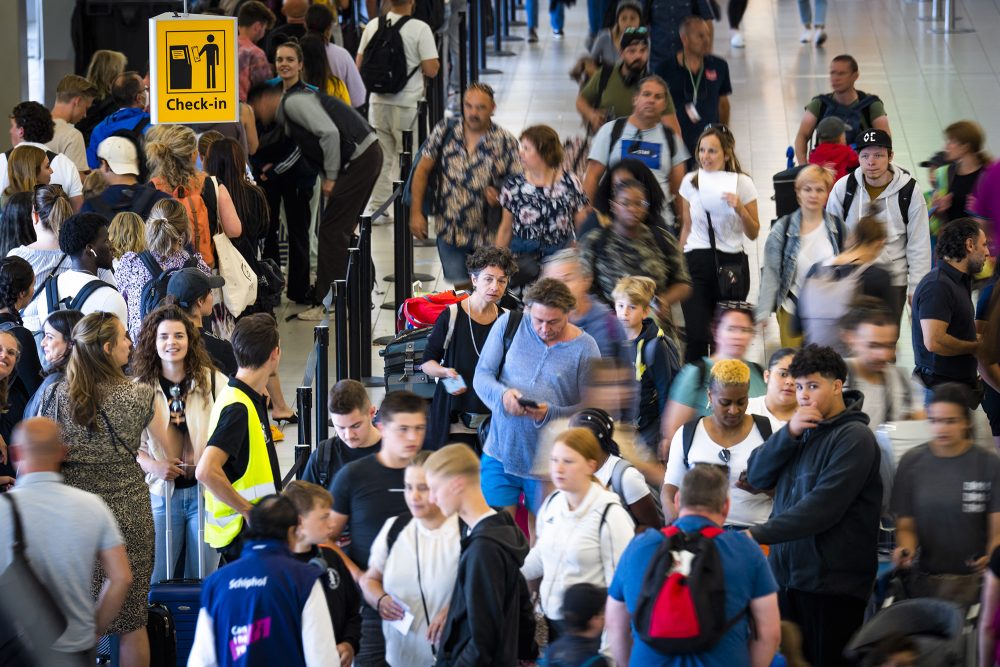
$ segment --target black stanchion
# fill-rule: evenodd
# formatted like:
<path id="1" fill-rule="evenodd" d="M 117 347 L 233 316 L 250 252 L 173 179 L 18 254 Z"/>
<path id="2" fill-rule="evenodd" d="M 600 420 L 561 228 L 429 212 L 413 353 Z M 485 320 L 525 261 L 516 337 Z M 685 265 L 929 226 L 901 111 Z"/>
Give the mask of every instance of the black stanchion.
<path id="1" fill-rule="evenodd" d="M 317 350 L 315 378 L 316 382 L 316 408 L 315 412 L 316 426 L 315 431 L 317 442 L 328 438 L 328 422 L 326 414 L 326 409 L 329 386 L 329 326 L 318 325 L 314 329 L 314 337 Z M 336 319 L 346 318 L 346 306 L 340 303 L 338 298 Z M 340 377 L 341 353 L 339 337 L 338 333 L 338 348 L 337 352 L 338 378 Z"/>
<path id="2" fill-rule="evenodd" d="M 369 387 L 382 386 L 383 382 L 382 377 L 372 378 L 372 369 L 371 348 L 373 343 L 372 338 L 372 291 L 374 283 L 374 268 L 372 262 L 372 251 L 371 236 L 372 222 L 370 216 L 362 216 L 359 221 L 360 272 L 361 293 L 360 314 L 361 328 L 361 353 L 360 364 L 362 383 Z"/>
<path id="3" fill-rule="evenodd" d="M 504 41 L 512 42 L 523 41 L 524 37 L 510 35 L 510 27 L 515 24 L 514 16 L 515 8 L 513 0 L 501 0 L 501 11 L 502 37 Z"/>
<path id="4" fill-rule="evenodd" d="M 361 309 L 363 288 L 360 270 L 360 247 L 349 248 L 348 295 L 349 330 L 348 341 L 348 375 L 352 380 L 360 381 L 362 376 L 361 365 L 362 354 L 367 351 L 370 356 L 370 350 L 362 347 L 363 341 Z"/>
<path id="5" fill-rule="evenodd" d="M 468 3 L 469 11 L 467 15 L 468 21 L 467 37 L 462 42 L 467 45 L 468 59 L 468 82 L 474 82 L 479 80 L 479 67 L 480 63 L 478 45 L 479 47 L 479 17 L 480 9 L 478 0 L 473 0 Z"/>
<path id="6" fill-rule="evenodd" d="M 517 10 L 525 7 L 524 5 L 516 0 L 509 0 L 509 18 L 508 25 L 511 27 L 526 27 L 526 22 L 522 21 L 517 18 Z"/>
<path id="7" fill-rule="evenodd" d="M 335 343 L 337 380 L 349 378 L 349 350 L 348 327 L 347 296 L 347 285 L 345 279 L 334 280 L 335 320 Z"/>
<path id="8" fill-rule="evenodd" d="M 297 413 L 299 417 L 298 428 L 298 441 L 294 449 L 295 461 L 300 460 L 303 456 L 308 457 L 312 447 L 312 387 L 306 386 L 297 387 L 296 393 Z M 302 479 L 302 468 L 300 467 L 296 475 L 296 479 Z"/>
<path id="9" fill-rule="evenodd" d="M 490 0 L 470 0 L 470 6 L 476 6 L 480 1 L 484 5 L 477 7 L 477 22 L 475 28 L 476 39 L 473 41 L 477 44 L 478 62 L 478 75 L 482 75 L 501 74 L 501 70 L 488 67 L 487 62 L 487 36 L 486 15 L 484 8 Z"/>
<path id="10" fill-rule="evenodd" d="M 423 146 L 428 136 L 428 103 L 424 101 L 419 101 L 417 109 L 417 136 L 418 146 Z"/>
<path id="11" fill-rule="evenodd" d="M 469 67 L 470 59 L 468 51 L 468 36 L 469 14 L 465 11 L 460 11 L 459 16 L 458 32 L 459 34 L 458 55 L 460 99 L 464 99 L 465 92 L 470 79 L 471 72 Z"/>
<path id="12" fill-rule="evenodd" d="M 400 200 L 397 209 L 399 216 L 395 222 L 395 250 L 396 280 L 394 284 L 394 294 L 395 302 L 392 309 L 394 311 L 404 303 L 406 299 L 412 296 L 412 283 L 411 260 L 408 262 L 408 255 L 412 258 L 412 236 L 409 229 L 405 206 Z M 398 180 L 393 186 L 399 185 Z"/>
<path id="13" fill-rule="evenodd" d="M 503 27 L 506 21 L 505 13 L 506 0 L 494 0 L 494 17 L 493 46 L 489 54 L 498 57 L 510 57 L 516 55 L 514 52 L 503 49 Z"/>

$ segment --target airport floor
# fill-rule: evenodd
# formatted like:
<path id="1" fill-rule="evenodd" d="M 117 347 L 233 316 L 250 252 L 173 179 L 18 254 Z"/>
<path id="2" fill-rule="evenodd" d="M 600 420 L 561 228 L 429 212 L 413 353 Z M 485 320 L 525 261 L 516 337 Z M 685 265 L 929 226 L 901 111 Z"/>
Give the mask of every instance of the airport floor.
<path id="1" fill-rule="evenodd" d="M 974 32 L 943 35 L 929 31 L 940 23 L 920 19 L 932 14 L 932 1 L 880 0 L 828 0 L 827 42 L 820 48 L 798 42 L 801 31 L 796 0 L 751 0 L 743 24 L 746 48 L 732 49 L 727 23 L 716 23 L 714 52 L 728 61 L 733 85 L 731 127 L 736 138 L 738 158 L 756 183 L 762 232 L 756 242 L 746 242 L 753 275 L 758 275 L 766 233 L 774 214 L 772 175 L 785 168 L 785 151 L 794 138 L 804 106 L 813 95 L 828 91 L 829 60 L 839 53 L 851 53 L 861 65 L 858 87 L 883 98 L 892 128 L 896 164 L 914 174 L 923 187 L 927 185 L 927 174 L 916 165 L 943 147 L 942 128 L 960 119 L 974 119 L 984 127 L 989 145 L 1000 147 L 1000 48 L 995 40 L 1000 33 L 1000 0 L 956 0 L 959 29 L 974 27 Z M 514 41 L 503 44 L 514 56 L 488 58 L 488 66 L 501 71 L 480 77 L 497 91 L 497 110 L 493 120 L 516 135 L 530 124 L 549 124 L 564 138 L 584 133 L 574 105 L 577 89 L 568 72 L 585 49 L 586 5 L 581 2 L 567 10 L 565 38 L 555 39 L 542 12 L 538 43 Z M 280 374 L 284 392 L 291 406 L 312 344 L 314 323 L 284 319 L 302 308 L 285 302 L 277 312 L 281 323 L 283 356 Z M 374 227 L 373 254 L 378 282 L 374 302 L 392 301 L 392 284 L 382 279 L 393 271 L 394 244 L 392 226 Z M 415 270 L 435 277 L 418 285 L 418 291 L 436 291 L 450 287 L 441 277 L 436 248 L 415 248 Z M 777 327 L 772 322 L 755 342 L 750 356 L 762 362 L 767 352 L 777 348 Z M 394 332 L 394 312 L 376 307 L 372 314 L 374 339 Z M 296 427 L 286 426 L 287 439 L 278 447 L 283 471 L 292 464 Z M 908 322 L 901 331 L 898 362 L 913 365 Z M 374 374 L 381 374 L 380 348 L 371 349 Z M 335 378 L 334 354 L 331 348 L 330 378 Z M 373 400 L 381 398 L 381 388 L 372 388 Z M 511 33 L 524 36 L 525 28 L 513 28 Z M 749 298 L 756 295 L 756 279 Z"/>

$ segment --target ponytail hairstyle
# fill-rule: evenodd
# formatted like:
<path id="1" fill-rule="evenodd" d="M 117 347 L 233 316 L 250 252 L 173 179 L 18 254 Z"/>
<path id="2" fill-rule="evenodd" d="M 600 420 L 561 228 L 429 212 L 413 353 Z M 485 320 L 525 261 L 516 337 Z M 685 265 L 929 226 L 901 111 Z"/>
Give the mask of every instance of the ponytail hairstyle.
<path id="1" fill-rule="evenodd" d="M 185 125 L 158 124 L 152 126 L 146 134 L 144 148 L 151 175 L 162 179 L 172 191 L 177 189 L 179 197 L 185 197 L 184 189 L 189 188 L 196 177 L 194 158 L 197 148 L 197 139 L 193 130 Z"/>
<path id="2" fill-rule="evenodd" d="M 94 428 L 98 412 L 105 397 L 107 385 L 126 380 L 123 370 L 116 365 L 104 346 L 109 344 L 112 348 L 119 342 L 120 336 L 126 335 L 117 316 L 104 312 L 95 312 L 84 317 L 73 329 L 74 342 L 66 370 L 67 392 L 71 418 L 74 423 L 89 430 Z"/>
<path id="3" fill-rule="evenodd" d="M 870 215 L 861 217 L 851 232 L 849 236 L 847 247 L 851 249 L 863 246 L 872 246 L 887 241 L 887 233 L 885 225 L 876 217 Z"/>
<path id="4" fill-rule="evenodd" d="M 168 256 L 175 252 L 178 247 L 182 247 L 189 242 L 189 222 L 185 206 L 175 198 L 164 198 L 155 203 L 146 222 L 145 233 L 145 245 L 153 253 L 161 257 Z"/>
<path id="5" fill-rule="evenodd" d="M 50 184 L 37 187 L 34 191 L 33 202 L 34 213 L 38 216 L 42 228 L 52 233 L 58 238 L 61 226 L 74 213 L 73 208 L 68 196 L 61 186 L 57 184 Z"/>

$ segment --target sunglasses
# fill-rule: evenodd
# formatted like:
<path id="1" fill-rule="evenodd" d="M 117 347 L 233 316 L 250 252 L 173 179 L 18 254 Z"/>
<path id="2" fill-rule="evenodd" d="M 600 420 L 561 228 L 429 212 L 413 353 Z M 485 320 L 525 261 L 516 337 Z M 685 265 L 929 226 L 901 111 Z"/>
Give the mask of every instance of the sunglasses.
<path id="1" fill-rule="evenodd" d="M 754 311 L 755 305 L 746 301 L 727 300 L 717 302 L 717 308 L 721 311 Z"/>
<path id="2" fill-rule="evenodd" d="M 705 131 L 711 130 L 715 130 L 720 132 L 724 134 L 731 134 L 730 130 L 725 124 L 719 123 L 707 123 L 704 128 Z"/>

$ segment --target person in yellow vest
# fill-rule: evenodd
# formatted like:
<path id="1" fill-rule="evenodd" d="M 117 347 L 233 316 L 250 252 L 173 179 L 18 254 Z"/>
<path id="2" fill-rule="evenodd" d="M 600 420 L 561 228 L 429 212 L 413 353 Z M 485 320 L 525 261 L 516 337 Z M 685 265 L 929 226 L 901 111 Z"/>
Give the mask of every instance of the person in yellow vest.
<path id="1" fill-rule="evenodd" d="M 205 451 L 197 465 L 196 477 L 205 487 L 205 538 L 207 543 L 219 551 L 224 564 L 239 558 L 243 534 L 252 508 L 260 499 L 281 490 L 277 456 L 271 434 L 265 399 L 262 395 L 269 377 L 277 371 L 281 355 L 277 323 L 272 316 L 260 313 L 243 318 L 237 323 L 231 339 L 238 369 L 225 388 L 219 391 L 209 420 L 209 435 Z"/>

